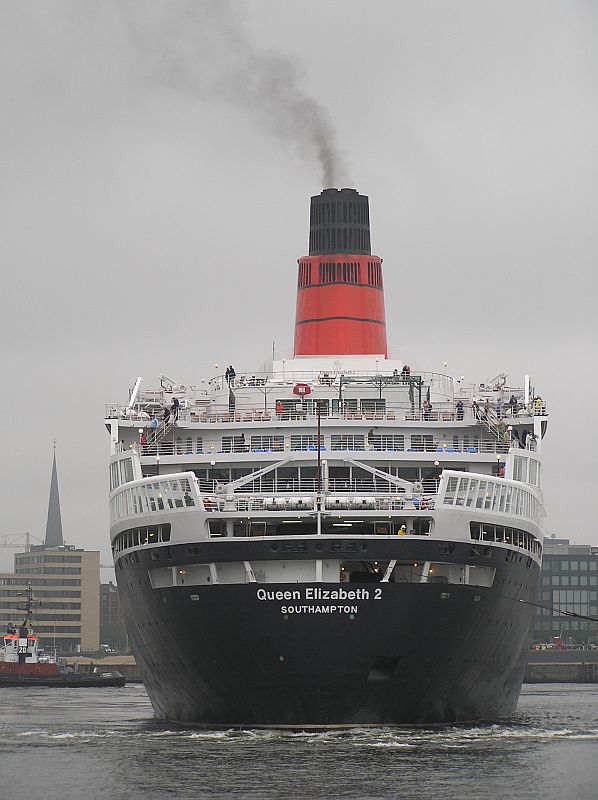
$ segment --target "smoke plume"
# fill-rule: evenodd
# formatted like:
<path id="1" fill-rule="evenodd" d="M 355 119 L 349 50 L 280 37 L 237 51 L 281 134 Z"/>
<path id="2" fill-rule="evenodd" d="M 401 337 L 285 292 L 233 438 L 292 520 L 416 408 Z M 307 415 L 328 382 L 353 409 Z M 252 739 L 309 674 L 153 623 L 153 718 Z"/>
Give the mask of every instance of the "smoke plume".
<path id="1" fill-rule="evenodd" d="M 227 0 L 179 0 L 174 4 L 168 0 L 140 3 L 136 0 L 120 0 L 118 5 L 124 17 L 128 32 L 145 78 L 177 92 L 184 92 L 214 103 L 225 103 L 245 110 L 265 130 L 295 147 L 306 158 L 317 158 L 320 163 L 324 187 L 348 185 L 348 176 L 337 146 L 335 129 L 328 113 L 302 86 L 299 64 L 289 56 L 260 49 L 251 39 L 242 22 L 243 4 L 233 4 Z"/>

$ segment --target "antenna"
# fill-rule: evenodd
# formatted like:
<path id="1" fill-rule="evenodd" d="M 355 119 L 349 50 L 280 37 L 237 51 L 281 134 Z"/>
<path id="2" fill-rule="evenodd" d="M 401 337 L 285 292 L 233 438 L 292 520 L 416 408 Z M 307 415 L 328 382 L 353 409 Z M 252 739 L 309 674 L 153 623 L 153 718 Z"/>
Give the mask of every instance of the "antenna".
<path id="1" fill-rule="evenodd" d="M 33 613 L 35 608 L 39 608 L 42 604 L 40 600 L 33 600 L 33 591 L 32 587 L 29 583 L 27 586 L 26 593 L 21 592 L 17 592 L 17 596 L 25 594 L 25 599 L 21 602 L 17 604 L 17 610 L 21 611 L 25 611 L 25 618 L 21 626 L 26 628 L 30 626 Z"/>

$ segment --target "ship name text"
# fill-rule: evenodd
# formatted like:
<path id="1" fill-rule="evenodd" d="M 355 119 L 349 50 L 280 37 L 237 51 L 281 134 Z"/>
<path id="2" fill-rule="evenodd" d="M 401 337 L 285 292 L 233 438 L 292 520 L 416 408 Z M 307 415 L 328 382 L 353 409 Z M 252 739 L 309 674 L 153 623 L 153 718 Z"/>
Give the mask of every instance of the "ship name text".
<path id="1" fill-rule="evenodd" d="M 373 599 L 369 589 L 360 588 L 345 590 L 344 588 L 334 589 L 325 589 L 318 587 L 305 587 L 304 589 L 284 590 L 268 590 L 261 588 L 257 590 L 256 595 L 258 600 L 273 600 L 277 601 L 286 600 L 365 600 Z M 374 599 L 381 599 L 382 590 L 378 588 L 374 590 Z"/>

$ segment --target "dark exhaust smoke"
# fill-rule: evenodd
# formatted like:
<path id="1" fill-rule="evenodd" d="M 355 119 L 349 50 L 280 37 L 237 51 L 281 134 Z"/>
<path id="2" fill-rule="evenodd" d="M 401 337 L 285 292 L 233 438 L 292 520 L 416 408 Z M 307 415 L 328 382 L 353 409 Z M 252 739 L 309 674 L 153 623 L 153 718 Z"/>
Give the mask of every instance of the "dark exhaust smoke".
<path id="1" fill-rule="evenodd" d="M 327 111 L 302 87 L 299 64 L 287 55 L 262 49 L 252 42 L 242 23 L 243 5 L 221 0 L 179 0 L 175 3 L 163 0 L 140 3 L 136 0 L 119 0 L 117 6 L 125 16 L 129 34 L 147 76 L 174 91 L 190 93 L 214 103 L 224 102 L 234 107 L 242 108 L 266 130 L 277 138 L 292 143 L 305 158 L 317 158 L 321 166 L 323 187 L 350 185 L 349 177 L 338 150 L 335 128 Z"/>

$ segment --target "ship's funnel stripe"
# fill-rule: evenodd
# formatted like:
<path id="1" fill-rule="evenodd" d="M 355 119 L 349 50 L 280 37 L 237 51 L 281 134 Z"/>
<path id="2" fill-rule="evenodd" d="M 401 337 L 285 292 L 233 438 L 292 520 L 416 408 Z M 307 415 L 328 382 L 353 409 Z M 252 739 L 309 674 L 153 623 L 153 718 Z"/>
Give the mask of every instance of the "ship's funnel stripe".
<path id="1" fill-rule="evenodd" d="M 336 320 L 348 320 L 366 323 L 370 323 L 385 326 L 385 321 L 381 320 L 348 316 L 330 316 L 328 317 L 324 317 L 300 320 L 295 321 L 297 325 L 301 325 L 309 323 L 315 323 Z"/>
<path id="2" fill-rule="evenodd" d="M 311 289 L 315 289 L 319 287 L 337 285 L 349 286 L 357 288 L 364 288 L 369 290 L 372 289 L 383 293 L 384 291 L 383 287 L 379 286 L 375 286 L 365 283 L 351 283 L 341 280 L 339 281 L 334 281 L 322 283 L 318 283 L 302 286 L 298 286 L 298 291 L 302 291 Z"/>

